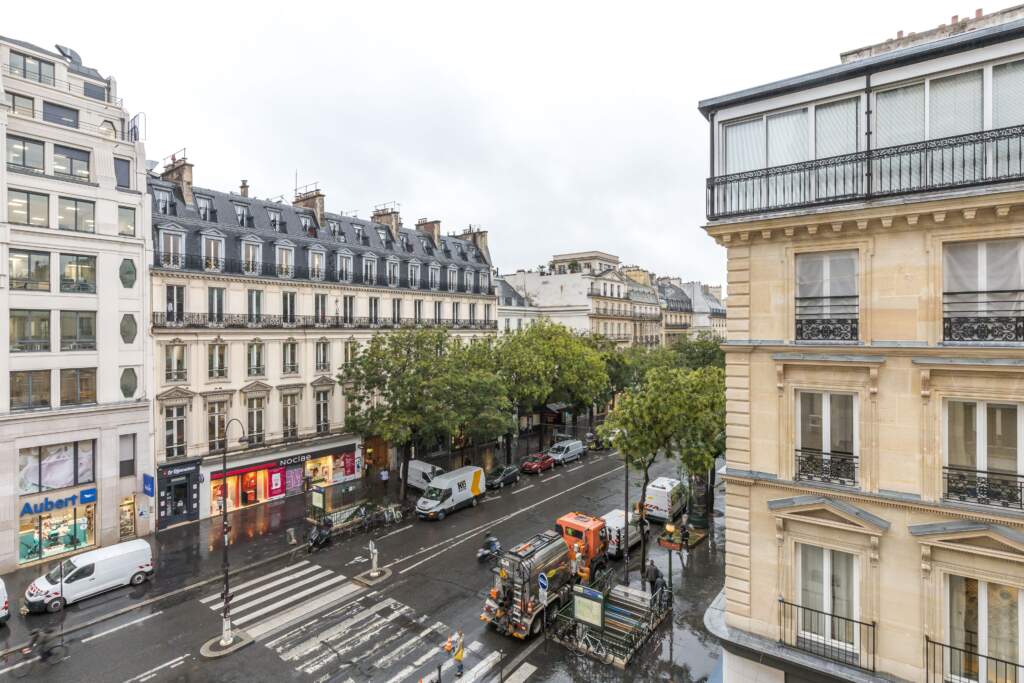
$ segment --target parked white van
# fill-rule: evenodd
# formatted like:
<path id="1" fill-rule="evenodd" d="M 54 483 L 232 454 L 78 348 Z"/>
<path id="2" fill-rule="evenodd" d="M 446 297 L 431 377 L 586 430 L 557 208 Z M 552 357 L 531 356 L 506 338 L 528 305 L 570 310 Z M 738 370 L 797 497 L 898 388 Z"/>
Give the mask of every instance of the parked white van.
<path id="1" fill-rule="evenodd" d="M 625 533 L 625 512 L 621 509 L 614 509 L 602 516 L 605 523 L 608 540 L 607 553 L 610 557 L 618 559 L 623 557 L 623 545 Z M 639 524 L 638 514 L 630 513 L 629 518 L 629 548 L 640 545 L 642 533 Z"/>
<path id="2" fill-rule="evenodd" d="M 555 460 L 556 464 L 565 464 L 571 461 L 581 458 L 585 451 L 582 441 L 576 440 L 567 440 L 556 443 L 550 447 L 547 453 Z"/>
<path id="3" fill-rule="evenodd" d="M 138 586 L 152 576 L 153 571 L 151 546 L 144 540 L 138 539 L 89 551 L 64 560 L 50 572 L 32 582 L 25 591 L 26 606 L 30 612 L 60 612 L 66 605 L 109 590 L 128 585 Z"/>
<path id="4" fill-rule="evenodd" d="M 444 469 L 421 460 L 414 459 L 409 461 L 408 466 L 408 487 L 421 491 L 426 491 L 429 486 L 431 481 L 436 477 L 445 473 Z M 401 476 L 401 468 L 398 475 Z"/>
<path id="5" fill-rule="evenodd" d="M 445 474 L 434 477 L 423 496 L 417 501 L 416 508 L 417 515 L 422 519 L 444 519 L 446 515 L 462 507 L 469 506 L 476 506 L 486 491 L 486 479 L 482 468 L 474 466 L 466 466 Z"/>
<path id="6" fill-rule="evenodd" d="M 645 516 L 649 519 L 665 522 L 675 519 L 683 510 L 685 503 L 683 486 L 680 480 L 667 477 L 659 477 L 648 485 L 644 502 L 646 511 Z"/>

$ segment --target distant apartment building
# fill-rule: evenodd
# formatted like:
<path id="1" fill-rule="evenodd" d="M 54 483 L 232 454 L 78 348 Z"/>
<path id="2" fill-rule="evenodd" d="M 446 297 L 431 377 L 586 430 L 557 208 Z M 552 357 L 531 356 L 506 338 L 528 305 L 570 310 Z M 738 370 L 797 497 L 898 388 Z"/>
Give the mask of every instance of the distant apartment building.
<path id="1" fill-rule="evenodd" d="M 691 329 L 693 334 L 707 332 L 723 338 L 726 336 L 726 308 L 721 299 L 721 287 L 708 285 L 698 282 L 679 282 L 674 279 L 671 281 L 684 292 L 690 300 L 692 308 L 692 318 Z"/>
<path id="2" fill-rule="evenodd" d="M 414 229 L 405 228 L 396 206 L 377 207 L 370 221 L 327 211 L 325 195 L 316 187 L 298 191 L 292 204 L 252 197 L 244 180 L 237 193 L 192 186 L 193 166 L 184 158 L 176 158 L 148 182 L 153 204 L 152 232 L 155 243 L 151 280 L 154 297 L 152 321 L 156 360 L 153 418 L 159 429 L 156 447 L 161 527 L 218 513 L 224 486 L 231 511 L 303 491 L 307 487 L 343 483 L 359 477 L 364 461 L 378 468 L 390 466 L 390 446 L 379 439 L 362 440 L 344 430 L 345 401 L 336 379 L 340 369 L 374 335 L 404 328 L 445 328 L 463 339 L 494 334 L 497 328 L 495 291 L 486 232 L 474 229 L 457 236 L 442 235 L 440 221 L 419 220 Z M 221 476 L 221 456 L 228 453 L 227 477 Z"/>
<path id="3" fill-rule="evenodd" d="M 661 278 L 655 281 L 661 313 L 661 327 L 662 345 L 669 346 L 688 336 L 692 325 L 692 302 L 683 289 L 667 278 Z"/>
<path id="4" fill-rule="evenodd" d="M 704 618 L 724 646 L 724 682 L 875 681 L 1011 683 L 1024 680 L 1024 223 L 1024 12 L 1018 8 L 962 20 L 844 54 L 840 65 L 703 101 L 699 108 L 710 124 L 712 146 L 706 231 L 728 251 L 726 519 L 726 577 L 724 590 Z"/>
<path id="5" fill-rule="evenodd" d="M 628 295 L 633 304 L 633 337 L 635 345 L 650 347 L 659 346 L 664 343 L 662 308 L 654 274 L 636 266 L 622 267 L 620 272 L 631 281 L 628 286 Z"/>
<path id="6" fill-rule="evenodd" d="M 5 104 L 0 110 L 0 143 L 6 163 L 0 168 L 0 315 L 9 327 L 9 346 L 0 356 L 0 374 L 4 379 L 0 406 L 0 573 L 150 532 L 153 518 L 153 465 L 150 434 L 151 350 L 146 314 L 149 305 L 146 275 L 149 258 L 149 205 L 145 193 L 144 151 L 136 120 L 125 110 L 114 80 L 85 65 L 74 49 L 58 46 L 56 52 L 0 36 L 0 84 Z"/>
<path id="7" fill-rule="evenodd" d="M 608 270 L 617 270 L 620 266 L 620 259 L 614 255 L 599 251 L 584 251 L 553 255 L 549 263 L 549 270 L 553 273 L 561 274 L 572 273 L 596 274 Z"/>
<path id="8" fill-rule="evenodd" d="M 544 316 L 540 309 L 500 277 L 495 277 L 495 283 L 497 302 L 497 315 L 498 333 L 503 334 L 526 329 Z"/>

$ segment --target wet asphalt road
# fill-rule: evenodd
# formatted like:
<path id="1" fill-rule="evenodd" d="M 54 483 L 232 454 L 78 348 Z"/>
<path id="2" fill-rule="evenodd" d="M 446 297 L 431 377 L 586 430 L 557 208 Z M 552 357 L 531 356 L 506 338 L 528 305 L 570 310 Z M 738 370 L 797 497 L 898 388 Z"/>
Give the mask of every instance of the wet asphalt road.
<path id="1" fill-rule="evenodd" d="M 220 633 L 216 583 L 159 600 L 159 585 L 94 598 L 63 618 L 75 624 L 138 601 L 150 601 L 143 607 L 68 635 L 68 659 L 46 668 L 35 664 L 28 677 L 48 681 L 389 681 L 416 680 L 444 665 L 442 680 L 455 680 L 451 663 L 439 647 L 448 633 L 461 626 L 469 648 L 465 663 L 469 680 L 497 680 L 502 667 L 506 677 L 520 667 L 535 669 L 528 681 L 627 680 L 697 681 L 714 673 L 719 649 L 701 627 L 704 608 L 721 588 L 724 544 L 720 517 L 710 540 L 689 553 L 685 570 L 675 566 L 676 608 L 672 626 L 666 624 L 626 673 L 572 656 L 553 643 L 521 643 L 490 632 L 478 619 L 491 578 L 487 567 L 476 563 L 475 554 L 487 530 L 493 531 L 506 547 L 554 525 L 555 518 L 573 509 L 599 515 L 622 505 L 623 469 L 615 456 L 591 454 L 582 461 L 539 476 L 524 476 L 518 487 L 490 494 L 483 505 L 458 512 L 442 522 L 411 521 L 375 535 L 381 565 L 392 571 L 388 581 L 366 588 L 350 579 L 369 568 L 366 536 L 356 536 L 319 553 L 276 560 L 233 578 L 236 606 L 247 630 L 265 631 L 256 642 L 227 657 L 212 660 L 199 656 L 200 646 Z M 23 668 L 8 671 L 15 658 L 0 666 L 0 681 L 25 672 Z M 667 569 L 666 551 L 657 547 L 652 554 L 663 570 Z M 656 466 L 657 474 L 672 474 L 672 464 Z M 336 594 L 345 594 L 325 605 L 317 602 Z M 638 498 L 637 477 L 632 477 L 633 498 Z M 259 558 L 247 550 L 241 562 Z M 15 635 L 7 634 L 8 645 L 19 644 Z M 282 608 L 277 606 L 289 599 L 299 600 Z"/>

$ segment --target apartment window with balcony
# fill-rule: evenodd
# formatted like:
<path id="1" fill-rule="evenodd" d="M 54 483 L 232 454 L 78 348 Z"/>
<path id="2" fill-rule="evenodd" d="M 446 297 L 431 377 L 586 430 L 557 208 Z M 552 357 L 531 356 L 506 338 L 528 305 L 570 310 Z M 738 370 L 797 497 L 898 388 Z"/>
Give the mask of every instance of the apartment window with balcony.
<path id="1" fill-rule="evenodd" d="M 414 301 L 414 321 L 417 325 L 422 323 L 423 319 L 423 300 L 418 299 Z"/>
<path id="2" fill-rule="evenodd" d="M 48 101 L 44 101 L 42 115 L 43 120 L 49 122 L 73 128 L 79 128 L 79 114 L 78 110 L 56 104 Z"/>
<path id="3" fill-rule="evenodd" d="M 469 321 L 471 324 L 476 322 L 476 304 L 471 302 L 468 306 Z"/>
<path id="4" fill-rule="evenodd" d="M 452 322 L 457 324 L 460 320 L 460 302 L 454 302 L 451 304 L 452 316 Z"/>
<path id="5" fill-rule="evenodd" d="M 11 290 L 50 291 L 50 254 L 43 252 L 37 252 L 14 250 L 9 250 L 9 282 Z"/>
<path id="6" fill-rule="evenodd" d="M 9 60 L 9 66 L 11 73 L 25 79 L 31 80 L 51 86 L 55 84 L 54 64 L 31 56 L 12 51 Z"/>
<path id="7" fill-rule="evenodd" d="M 438 267 L 431 266 L 428 273 L 429 283 L 429 287 L 432 289 L 438 289 L 440 280 L 440 268 Z"/>
<path id="8" fill-rule="evenodd" d="M 161 265 L 166 268 L 180 269 L 184 264 L 184 252 L 185 234 L 166 230 L 160 230 L 161 259 Z"/>
<path id="9" fill-rule="evenodd" d="M 490 323 L 492 318 L 492 304 L 484 304 L 484 323 Z"/>
<path id="10" fill-rule="evenodd" d="M 315 349 L 316 357 L 315 361 L 317 372 L 328 372 L 330 369 L 330 342 L 326 341 L 317 341 Z"/>
<path id="11" fill-rule="evenodd" d="M 314 296 L 314 320 L 316 325 L 326 325 L 327 321 L 327 295 L 323 293 L 316 293 Z"/>
<path id="12" fill-rule="evenodd" d="M 224 237 L 205 235 L 202 238 L 202 253 L 204 270 L 214 272 L 219 272 L 223 269 L 225 264 L 224 255 Z"/>
<path id="13" fill-rule="evenodd" d="M 354 318 L 355 297 L 351 295 L 345 295 L 342 300 L 342 322 L 348 324 L 353 324 Z"/>
<path id="14" fill-rule="evenodd" d="M 782 610 L 783 640 L 788 644 L 823 657 L 868 669 L 868 662 L 861 659 L 873 644 L 872 625 L 858 622 L 857 589 L 857 563 L 853 554 L 801 543 L 797 547 L 797 589 L 799 604 L 784 602 L 780 604 Z"/>
<path id="15" fill-rule="evenodd" d="M 90 155 L 88 151 L 58 145 L 54 145 L 54 175 L 88 182 L 90 178 Z"/>
<path id="16" fill-rule="evenodd" d="M 377 324 L 380 322 L 379 317 L 379 305 L 380 299 L 376 297 L 370 297 L 368 300 L 368 316 L 370 324 Z"/>
<path id="17" fill-rule="evenodd" d="M 829 341 L 856 342 L 859 338 L 858 291 L 858 252 L 854 250 L 842 251 L 805 253 L 796 255 L 795 340 L 800 341 Z"/>
<path id="18" fill-rule="evenodd" d="M 130 236 L 134 237 L 136 234 L 136 212 L 134 208 L 130 207 L 118 206 L 118 234 L 122 236 Z"/>
<path id="19" fill-rule="evenodd" d="M 9 92 L 5 92 L 5 103 L 7 110 L 28 117 L 34 117 L 34 101 L 32 98 Z"/>
<path id="20" fill-rule="evenodd" d="M 290 278 L 294 276 L 294 249 L 291 247 L 284 247 L 278 246 L 276 250 L 277 274 L 280 277 Z"/>
<path id="21" fill-rule="evenodd" d="M 233 204 L 234 209 L 238 226 L 243 227 L 253 227 L 253 221 L 249 206 L 244 204 Z"/>
<path id="22" fill-rule="evenodd" d="M 96 293 L 96 256 L 91 256 L 68 254 L 60 254 L 61 276 L 61 292 L 78 293 Z"/>
<path id="23" fill-rule="evenodd" d="M 183 344 L 170 344 L 165 347 L 165 380 L 168 382 L 180 382 L 187 380 L 186 361 L 186 346 Z"/>
<path id="24" fill-rule="evenodd" d="M 315 393 L 315 406 L 316 428 L 317 434 L 321 435 L 326 434 L 330 431 L 330 390 L 317 390 Z"/>
<path id="25" fill-rule="evenodd" d="M 402 314 L 402 300 L 396 297 L 392 299 L 392 324 L 398 324 L 401 322 Z"/>
<path id="26" fill-rule="evenodd" d="M 27 310 L 11 309 L 10 314 L 10 353 L 27 352 L 45 352 L 50 350 L 50 310 Z"/>
<path id="27" fill-rule="evenodd" d="M 944 498 L 1019 510 L 1024 509 L 1024 458 L 1021 454 L 1020 438 L 1024 431 L 1024 404 L 994 401 L 967 401 L 950 399 L 946 403 L 946 465 L 944 469 Z"/>
<path id="28" fill-rule="evenodd" d="M 80 369 L 60 369 L 61 397 L 61 406 L 92 404 L 96 403 L 96 368 L 84 368 Z"/>
<path id="29" fill-rule="evenodd" d="M 185 293 L 184 286 L 180 285 L 167 285 L 165 288 L 166 310 L 166 323 L 180 323 L 184 321 L 184 299 Z"/>
<path id="30" fill-rule="evenodd" d="M 58 207 L 59 229 L 64 230 L 91 233 L 95 232 L 95 203 L 93 202 L 64 197 L 60 197 Z"/>
<path id="31" fill-rule="evenodd" d="M 61 333 L 61 351 L 67 351 L 96 350 L 96 311 L 61 311 L 60 315 Z"/>
<path id="32" fill-rule="evenodd" d="M 443 317 L 443 303 L 439 301 L 434 301 L 434 320 L 435 324 L 441 324 Z"/>
<path id="33" fill-rule="evenodd" d="M 318 251 L 309 251 L 309 275 L 312 280 L 321 280 L 324 278 L 325 270 L 325 256 L 324 252 Z"/>
<path id="34" fill-rule="evenodd" d="M 164 407 L 165 429 L 165 453 L 167 458 L 185 456 L 187 440 L 186 433 L 186 406 L 182 405 Z"/>
<path id="35" fill-rule="evenodd" d="M 399 284 L 399 262 L 390 260 L 386 262 L 387 276 L 387 282 L 389 286 L 394 287 Z"/>
<path id="36" fill-rule="evenodd" d="M 153 209 L 155 213 L 162 215 L 173 215 L 175 211 L 172 194 L 169 190 L 161 189 L 154 189 L 153 193 L 154 201 Z"/>
<path id="37" fill-rule="evenodd" d="M 28 225 L 40 227 L 49 227 L 49 199 L 48 195 L 27 192 L 8 188 L 8 221 L 13 224 Z"/>
<path id="38" fill-rule="evenodd" d="M 408 267 L 409 269 L 409 287 L 416 288 L 420 287 L 420 276 L 421 268 L 419 263 L 410 263 Z"/>
<path id="39" fill-rule="evenodd" d="M 35 371 L 18 371 L 10 373 L 10 405 L 12 410 L 30 409 L 50 406 L 50 370 L 37 370 Z"/>
<path id="40" fill-rule="evenodd" d="M 208 379 L 225 379 L 227 376 L 227 345 L 223 343 L 210 343 L 208 346 Z"/>
<path id="41" fill-rule="evenodd" d="M 6 139 L 7 143 L 7 164 L 18 169 L 42 174 L 44 171 L 44 163 L 45 145 L 41 142 L 8 135 Z"/>
<path id="42" fill-rule="evenodd" d="M 297 342 L 284 342 L 282 345 L 282 372 L 285 374 L 293 374 L 298 373 L 297 349 L 298 345 Z"/>
<path id="43" fill-rule="evenodd" d="M 263 444 L 265 438 L 264 424 L 265 402 L 265 398 L 261 397 L 251 397 L 247 399 L 247 430 L 248 444 L 253 445 Z"/>
<path id="44" fill-rule="evenodd" d="M 943 310 L 943 340 L 951 342 L 1024 342 L 1024 239 L 1018 238 L 945 244 L 943 252 L 944 279 Z"/>
<path id="45" fill-rule="evenodd" d="M 247 290 L 247 322 L 251 325 L 257 325 L 262 323 L 263 305 L 262 307 L 263 295 L 262 290 Z"/>
<path id="46" fill-rule="evenodd" d="M 448 291 L 455 291 L 456 287 L 457 277 L 457 271 L 453 268 L 447 269 L 447 287 Z"/>
<path id="47" fill-rule="evenodd" d="M 294 325 L 296 322 L 296 292 L 282 292 L 282 322 L 287 325 Z"/>
<path id="48" fill-rule="evenodd" d="M 339 254 L 338 259 L 338 264 L 337 268 L 338 272 L 338 279 L 343 282 L 350 281 L 352 276 L 352 256 L 347 254 Z"/>
<path id="49" fill-rule="evenodd" d="M 855 395 L 851 394 L 824 392 L 800 391 L 798 395 L 796 460 L 795 479 L 853 486 L 859 482 L 859 469 L 856 428 L 857 420 Z"/>
<path id="50" fill-rule="evenodd" d="M 210 401 L 207 406 L 208 451 L 212 453 L 225 450 L 227 445 L 226 435 L 227 405 L 227 401 Z"/>
<path id="51" fill-rule="evenodd" d="M 219 325 L 224 323 L 224 304 L 225 292 L 224 288 L 218 287 L 208 287 L 208 323 L 214 325 Z"/>
<path id="52" fill-rule="evenodd" d="M 284 439 L 288 439 L 297 437 L 297 412 L 298 394 L 286 394 L 281 397 L 282 403 L 282 430 Z"/>
<path id="53" fill-rule="evenodd" d="M 346 341 L 344 344 L 344 363 L 347 364 L 351 363 L 358 356 L 358 342 L 352 341 Z"/>
<path id="54" fill-rule="evenodd" d="M 205 221 L 215 221 L 215 213 L 213 205 L 213 201 L 211 198 L 199 195 L 195 195 L 195 199 L 198 213 L 200 218 Z"/>
<path id="55" fill-rule="evenodd" d="M 131 189 L 131 163 L 129 160 L 115 157 L 114 159 L 115 181 L 116 187 L 120 189 Z"/>
<path id="56" fill-rule="evenodd" d="M 247 374 L 251 377 L 265 375 L 264 350 L 264 344 L 260 342 L 247 343 Z"/>
<path id="57" fill-rule="evenodd" d="M 376 258 L 371 258 L 369 254 L 364 254 L 363 259 L 363 276 L 364 284 L 376 284 Z"/>
<path id="58" fill-rule="evenodd" d="M 261 258 L 262 246 L 259 242 L 243 241 L 243 270 L 245 274 L 254 275 L 261 274 Z"/>
<path id="59" fill-rule="evenodd" d="M 1024 592 L 1017 587 L 951 574 L 947 580 L 947 599 L 948 643 L 938 643 L 929 640 L 926 656 L 930 668 L 938 669 L 933 673 L 946 672 L 944 680 L 961 682 L 1017 683 L 1024 668 L 1024 630 L 1021 626 Z"/>

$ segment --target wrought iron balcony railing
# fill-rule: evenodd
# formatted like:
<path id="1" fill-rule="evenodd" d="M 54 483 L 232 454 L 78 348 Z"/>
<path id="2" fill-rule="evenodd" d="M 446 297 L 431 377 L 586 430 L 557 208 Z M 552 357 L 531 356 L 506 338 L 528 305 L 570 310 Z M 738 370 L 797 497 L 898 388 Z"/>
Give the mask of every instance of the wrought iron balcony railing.
<path id="1" fill-rule="evenodd" d="M 870 672 L 875 672 L 876 626 L 874 622 L 868 623 L 832 614 L 779 599 L 780 640 L 785 644 L 817 656 Z"/>
<path id="2" fill-rule="evenodd" d="M 713 177 L 706 180 L 707 217 L 711 220 L 773 211 L 995 183 L 1024 180 L 1024 126 L 1013 126 L 884 148 Z"/>
<path id="3" fill-rule="evenodd" d="M 820 451 L 811 449 L 799 449 L 795 451 L 796 461 L 794 480 L 813 481 L 850 486 L 856 486 L 858 481 L 859 457 L 849 453 L 824 453 Z"/>
<path id="4" fill-rule="evenodd" d="M 167 369 L 165 372 L 165 381 L 185 381 L 187 378 L 187 371 L 184 369 Z"/>
<path id="5" fill-rule="evenodd" d="M 455 329 L 496 330 L 498 321 L 490 320 L 443 319 L 439 320 L 374 316 L 359 317 L 347 316 L 300 315 L 240 314 L 220 313 L 216 314 L 187 312 L 174 313 L 154 312 L 152 318 L 154 328 L 260 329 L 382 329 L 404 327 L 445 327 Z"/>
<path id="6" fill-rule="evenodd" d="M 960 683 L 1024 683 L 1024 664 L 978 653 L 976 645 L 968 643 L 962 648 L 935 641 L 926 636 L 926 683 L 948 683 L 954 681 Z"/>
<path id="7" fill-rule="evenodd" d="M 984 471 L 946 465 L 943 469 L 943 495 L 946 499 L 1020 510 L 1024 510 L 1024 475 L 991 471 Z"/>
<path id="8" fill-rule="evenodd" d="M 949 342 L 1024 342 L 1024 290 L 991 290 L 985 291 L 945 292 L 943 296 L 943 340 Z"/>
<path id="9" fill-rule="evenodd" d="M 856 342 L 859 338 L 859 315 L 858 296 L 805 297 L 795 297 L 795 340 L 800 341 L 831 341 Z"/>

